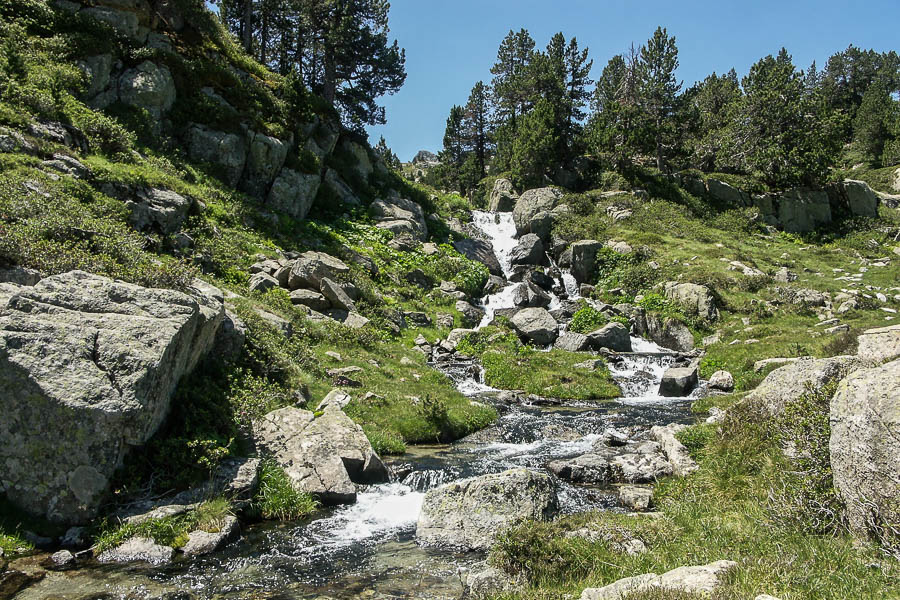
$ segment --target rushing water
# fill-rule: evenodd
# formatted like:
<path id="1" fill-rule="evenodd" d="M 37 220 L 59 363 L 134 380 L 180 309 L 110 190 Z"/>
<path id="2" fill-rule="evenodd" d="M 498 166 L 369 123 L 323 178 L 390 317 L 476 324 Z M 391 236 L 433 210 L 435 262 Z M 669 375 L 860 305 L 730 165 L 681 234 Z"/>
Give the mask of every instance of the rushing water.
<path id="1" fill-rule="evenodd" d="M 579 455 L 589 451 L 602 432 L 609 427 L 642 429 L 671 422 L 689 422 L 690 398 L 661 398 L 656 394 L 664 369 L 674 361 L 673 354 L 646 340 L 631 338 L 635 353 L 610 364 L 611 373 L 623 390 L 623 398 L 613 403 L 546 406 L 515 406 L 492 427 L 451 445 L 414 447 L 392 464 L 399 481 L 362 489 L 354 505 L 323 510 L 319 518 L 303 524 L 266 524 L 247 528 L 240 539 L 221 552 L 194 560 L 182 560 L 162 568 L 100 566 L 62 574 L 52 573 L 44 582 L 21 593 L 19 598 L 165 598 L 173 600 L 184 598 L 457 598 L 462 591 L 455 571 L 480 559 L 477 555 L 420 548 L 414 541 L 415 525 L 426 491 L 451 481 L 521 466 L 542 471 L 549 461 Z M 474 223 L 491 241 L 506 276 L 511 273 L 509 257 L 517 242 L 511 213 L 473 212 Z M 611 490 L 559 482 L 562 512 L 616 508 L 616 496 Z M 484 384 L 481 367 L 468 359 L 440 365 L 461 391 L 475 401 L 488 401 L 499 392 Z M 490 322 L 497 309 L 513 307 L 511 284 L 480 301 L 487 314 L 480 327 Z M 556 289 L 565 290 L 569 300 L 579 297 L 575 280 L 563 270 Z M 552 307 L 559 307 L 563 300 L 554 294 Z"/>

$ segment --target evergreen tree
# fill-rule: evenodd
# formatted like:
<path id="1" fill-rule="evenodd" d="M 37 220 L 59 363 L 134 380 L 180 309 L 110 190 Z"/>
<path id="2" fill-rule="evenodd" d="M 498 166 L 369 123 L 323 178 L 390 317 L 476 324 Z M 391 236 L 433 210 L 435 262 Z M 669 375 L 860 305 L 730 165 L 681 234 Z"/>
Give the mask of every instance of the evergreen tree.
<path id="1" fill-rule="evenodd" d="M 896 109 L 896 102 L 891 97 L 883 81 L 878 81 L 870 85 L 863 96 L 860 106 L 853 121 L 853 144 L 872 162 L 880 165 L 886 142 L 889 142 L 890 130 Z"/>
<path id="2" fill-rule="evenodd" d="M 736 72 L 732 69 L 729 73 L 721 76 L 714 73 L 684 94 L 690 97 L 688 110 L 693 110 L 693 139 L 687 141 L 693 162 L 697 167 L 707 172 L 727 168 L 732 168 L 736 165 L 722 164 L 718 162 L 729 124 L 734 120 L 741 96 L 741 91 Z M 692 118 L 682 114 L 679 118 L 686 121 Z"/>
<path id="3" fill-rule="evenodd" d="M 641 87 L 641 99 L 644 114 L 647 120 L 646 125 L 647 136 L 652 142 L 656 157 L 657 168 L 662 170 L 664 161 L 664 148 L 669 143 L 674 131 L 674 125 L 671 120 L 676 98 L 682 84 L 675 79 L 675 71 L 678 66 L 678 52 L 674 37 L 669 37 L 665 28 L 658 27 L 654 34 L 641 49 L 639 67 Z"/>
<path id="4" fill-rule="evenodd" d="M 513 135 L 517 126 L 516 119 L 526 112 L 531 96 L 528 83 L 528 70 L 534 54 L 535 43 L 526 29 L 522 29 L 517 34 L 511 30 L 501 43 L 498 51 L 496 63 L 491 67 L 491 72 L 494 76 L 492 82 L 496 118 L 501 122 L 510 124 Z"/>
<path id="5" fill-rule="evenodd" d="M 594 83 L 589 76 L 594 62 L 589 59 L 589 48 L 579 50 L 577 41 L 574 36 L 567 46 L 565 56 L 566 78 L 566 113 L 565 128 L 562 134 L 570 157 L 581 153 L 582 149 L 575 146 L 581 137 L 582 129 L 582 124 L 587 115 L 586 107 L 591 97 L 590 86 Z"/>
<path id="6" fill-rule="evenodd" d="M 438 155 L 441 162 L 440 166 L 436 171 L 435 178 L 441 187 L 459 190 L 464 193 L 461 183 L 461 176 L 462 168 L 467 156 L 463 122 L 465 114 L 464 108 L 455 104 L 451 109 L 447 119 L 443 141 L 443 149 Z"/>
<path id="7" fill-rule="evenodd" d="M 742 81 L 744 94 L 734 120 L 729 127 L 727 142 L 722 151 L 724 161 L 729 161 L 774 187 L 787 187 L 792 185 L 818 183 L 824 179 L 840 148 L 839 128 L 842 120 L 827 105 L 823 94 L 809 95 L 805 93 L 803 77 L 795 68 L 786 50 L 782 49 L 776 57 L 769 55 L 752 66 L 749 73 Z"/>
<path id="8" fill-rule="evenodd" d="M 558 131 L 555 127 L 556 114 L 550 102 L 544 99 L 539 99 L 533 110 L 521 119 L 520 127 L 513 144 L 511 162 L 512 180 L 521 188 L 540 186 L 554 163 L 554 157 L 558 144 Z"/>
<path id="9" fill-rule="evenodd" d="M 388 146 L 383 134 L 376 145 L 373 149 L 376 155 L 379 156 L 387 167 L 395 171 L 399 171 L 402 165 L 399 159 Z"/>
<path id="10" fill-rule="evenodd" d="M 466 149 L 472 153 L 474 162 L 472 170 L 477 181 L 485 177 L 487 163 L 491 150 L 489 111 L 489 97 L 487 88 L 481 80 L 473 87 L 465 107 L 461 127 Z"/>

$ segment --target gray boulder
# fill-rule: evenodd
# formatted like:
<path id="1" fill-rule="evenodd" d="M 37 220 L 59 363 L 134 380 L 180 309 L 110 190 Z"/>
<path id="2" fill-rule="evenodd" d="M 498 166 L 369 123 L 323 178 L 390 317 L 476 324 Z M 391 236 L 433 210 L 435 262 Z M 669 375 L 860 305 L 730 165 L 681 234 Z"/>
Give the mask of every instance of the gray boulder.
<path id="1" fill-rule="evenodd" d="M 829 198 L 826 192 L 801 188 L 797 188 L 783 193 L 778 199 L 778 209 L 777 216 L 778 222 L 785 231 L 795 233 L 810 232 L 815 230 L 822 225 L 826 225 L 832 222 L 832 213 Z"/>
<path id="2" fill-rule="evenodd" d="M 698 373 L 696 367 L 691 367 L 679 368 L 673 367 L 668 369 L 664 372 L 659 389 L 659 395 L 666 397 L 686 397 L 696 387 L 699 381 Z"/>
<path id="3" fill-rule="evenodd" d="M 41 273 L 35 270 L 19 266 L 12 266 L 12 267 L 0 269 L 0 283 L 9 283 L 21 286 L 32 286 L 38 283 L 41 279 Z"/>
<path id="4" fill-rule="evenodd" d="M 709 597 L 725 583 L 727 575 L 737 567 L 737 562 L 722 560 L 702 566 L 679 567 L 660 575 L 650 573 L 622 579 L 602 588 L 589 588 L 582 591 L 581 600 L 621 600 L 632 595 L 651 595 L 660 593 L 671 592 Z"/>
<path id="5" fill-rule="evenodd" d="M 0 297 L 0 387 L 8 391 L 0 396 L 0 465 L 0 492 L 26 510 L 59 523 L 80 523 L 95 516 L 108 487 L 108 480 L 130 450 L 147 442 L 168 414 L 170 399 L 181 376 L 191 371 L 212 346 L 224 313 L 221 292 L 205 285 L 188 294 L 171 290 L 145 288 L 78 271 L 47 277 L 31 287 L 9 285 L 6 297 Z"/>
<path id="6" fill-rule="evenodd" d="M 313 204 L 321 182 L 320 176 L 316 174 L 303 174 L 288 168 L 282 168 L 269 189 L 267 200 L 267 205 L 273 209 L 282 212 L 300 220 L 305 219 Z"/>
<path id="7" fill-rule="evenodd" d="M 490 242 L 468 238 L 453 242 L 453 245 L 456 250 L 471 260 L 479 262 L 485 265 L 493 276 L 503 277 L 503 271 Z"/>
<path id="8" fill-rule="evenodd" d="M 683 307 L 688 313 L 710 321 L 717 320 L 719 315 L 714 295 L 708 287 L 692 283 L 667 282 L 665 286 L 665 296 Z"/>
<path id="9" fill-rule="evenodd" d="M 509 212 L 513 211 L 519 196 L 515 191 L 510 180 L 503 178 L 499 178 L 494 183 L 489 199 L 489 210 L 493 212 Z"/>
<path id="10" fill-rule="evenodd" d="M 665 348 L 682 352 L 690 352 L 694 347 L 694 337 L 690 330 L 680 321 L 672 317 L 664 317 L 653 314 L 649 314 L 642 308 L 636 307 L 629 310 L 629 315 L 634 322 L 634 334 L 647 338 Z"/>
<path id="11" fill-rule="evenodd" d="M 291 292 L 290 296 L 292 304 L 306 306 L 311 309 L 318 312 L 323 312 L 331 308 L 331 304 L 322 293 L 307 289 L 300 288 Z"/>
<path id="12" fill-rule="evenodd" d="M 271 289 L 278 288 L 279 284 L 278 280 L 265 272 L 259 272 L 251 275 L 249 282 L 249 288 L 251 291 L 255 291 L 263 293 Z"/>
<path id="13" fill-rule="evenodd" d="M 750 195 L 722 181 L 714 179 L 708 179 L 706 183 L 707 191 L 712 198 L 732 207 L 740 207 L 750 205 Z"/>
<path id="14" fill-rule="evenodd" d="M 652 483 L 659 479 L 673 474 L 673 467 L 660 453 L 658 444 L 649 444 L 644 448 L 637 447 L 635 452 L 625 452 L 614 457 L 610 462 L 610 470 L 611 476 L 614 481 L 633 483 Z"/>
<path id="15" fill-rule="evenodd" d="M 567 331 L 555 342 L 554 346 L 555 348 L 571 352 L 582 352 L 590 349 L 590 343 L 587 335 L 575 332 Z"/>
<path id="16" fill-rule="evenodd" d="M 254 425 L 253 438 L 258 450 L 271 457 L 282 466 L 296 489 L 313 494 L 326 503 L 353 503 L 356 499 L 355 483 L 368 484 L 388 481 L 388 470 L 374 451 L 360 426 L 354 423 L 338 408 L 330 406 L 316 419 L 312 412 L 292 407 L 286 407 L 269 413 Z"/>
<path id="17" fill-rule="evenodd" d="M 133 537 L 116 547 L 103 552 L 96 559 L 102 563 L 121 563 L 141 561 L 157 565 L 170 562 L 175 557 L 175 550 L 168 546 L 157 545 L 151 538 Z"/>
<path id="18" fill-rule="evenodd" d="M 787 404 L 796 400 L 806 391 L 806 386 L 810 385 L 817 390 L 834 379 L 842 379 L 850 369 L 856 365 L 857 358 L 844 356 L 824 359 L 805 357 L 772 371 L 744 400 L 758 405 L 770 416 L 780 415 Z"/>
<path id="19" fill-rule="evenodd" d="M 579 284 L 589 282 L 592 278 L 594 273 L 596 261 L 596 254 L 604 246 L 601 242 L 593 240 L 582 240 L 571 244 L 571 273 Z"/>
<path id="20" fill-rule="evenodd" d="M 733 376 L 727 371 L 722 370 L 714 372 L 709 381 L 709 388 L 712 389 L 725 392 L 729 392 L 733 391 L 735 384 Z"/>
<path id="21" fill-rule="evenodd" d="M 288 288 L 294 290 L 301 288 L 320 290 L 323 278 L 334 279 L 341 275 L 347 275 L 350 270 L 348 266 L 340 260 L 330 255 L 321 252 L 307 251 L 300 255 L 293 263 L 288 278 Z"/>
<path id="22" fill-rule="evenodd" d="M 455 305 L 456 310 L 462 314 L 464 324 L 472 326 L 478 325 L 484 316 L 484 311 L 463 300 L 458 300 Z"/>
<path id="23" fill-rule="evenodd" d="M 539 212 L 530 220 L 528 228 L 530 232 L 536 235 L 542 240 L 549 241 L 553 225 L 555 221 L 554 213 L 561 207 L 557 207 L 554 212 L 544 211 Z"/>
<path id="24" fill-rule="evenodd" d="M 858 337 L 858 356 L 862 361 L 880 363 L 900 357 L 900 324 L 887 327 L 867 330 Z"/>
<path id="25" fill-rule="evenodd" d="M 546 309 L 537 307 L 521 309 L 511 319 L 512 325 L 520 336 L 537 344 L 543 346 L 551 345 L 558 337 L 558 324 Z"/>
<path id="26" fill-rule="evenodd" d="M 559 191 L 550 187 L 529 190 L 523 193 L 518 199 L 513 210 L 513 218 L 518 236 L 530 233 L 530 224 L 532 219 L 540 212 L 548 212 L 552 210 L 561 195 Z"/>
<path id="27" fill-rule="evenodd" d="M 418 241 L 426 241 L 428 234 L 427 226 L 421 206 L 412 201 L 397 196 L 384 200 L 377 200 L 370 205 L 369 212 L 376 221 L 377 226 L 392 231 L 396 234 L 407 233 L 412 234 Z"/>
<path id="28" fill-rule="evenodd" d="M 628 329 L 622 323 L 616 322 L 610 322 L 601 328 L 588 334 L 588 342 L 591 348 L 595 350 L 606 349 L 618 352 L 632 352 L 632 345 Z"/>
<path id="29" fill-rule="evenodd" d="M 320 290 L 324 296 L 330 303 L 332 307 L 348 311 L 356 311 L 355 303 L 341 286 L 341 285 L 329 278 L 326 277 L 321 280 Z"/>
<path id="30" fill-rule="evenodd" d="M 598 452 L 592 452 L 573 458 L 554 461 L 547 465 L 548 470 L 558 477 L 575 483 L 592 484 L 605 484 L 611 480 L 611 473 L 610 460 L 615 456 L 614 452 L 605 449 Z"/>
<path id="31" fill-rule="evenodd" d="M 540 265 L 545 263 L 545 251 L 544 246 L 540 238 L 536 234 L 531 233 L 521 236 L 518 243 L 510 254 L 510 264 L 515 265 Z"/>
<path id="32" fill-rule="evenodd" d="M 885 525 L 900 523 L 900 506 L 897 502 L 900 492 L 900 387 L 900 359 L 879 367 L 857 370 L 841 381 L 830 404 L 831 437 L 829 446 L 835 488 L 845 505 L 845 512 L 851 528 L 856 535 L 864 539 L 874 538 L 876 529 Z"/>
<path id="33" fill-rule="evenodd" d="M 129 221 L 135 229 L 141 231 L 153 228 L 166 235 L 179 231 L 193 204 L 191 200 L 173 191 L 153 188 L 138 188 L 132 197 L 126 199 L 125 204 L 131 211 Z"/>
<path id="34" fill-rule="evenodd" d="M 516 285 L 513 295 L 513 304 L 517 307 L 548 307 L 552 300 L 550 295 L 537 286 L 529 282 L 524 282 Z"/>
<path id="35" fill-rule="evenodd" d="M 111 27 L 118 33 L 127 37 L 138 44 L 142 44 L 146 41 L 149 31 L 147 27 L 142 27 L 138 14 L 134 12 L 105 7 L 90 7 L 81 9 L 80 14 L 104 23 Z"/>
<path id="36" fill-rule="evenodd" d="M 176 92 L 175 83 L 169 70 L 166 66 L 159 66 L 150 61 L 144 61 L 134 68 L 125 71 L 118 81 L 118 92 L 120 101 L 128 105 L 147 110 L 153 117 L 158 118 L 163 114 L 169 111 L 176 101 Z"/>
<path id="37" fill-rule="evenodd" d="M 460 579 L 463 586 L 463 598 L 481 600 L 486 600 L 501 594 L 515 590 L 517 586 L 516 582 L 503 570 L 490 566 L 486 563 L 482 563 L 460 573 Z"/>
<path id="38" fill-rule="evenodd" d="M 188 129 L 186 136 L 186 143 L 190 157 L 194 160 L 210 163 L 219 166 L 222 170 L 225 182 L 232 186 L 236 185 L 240 179 L 246 162 L 247 152 L 247 142 L 243 136 L 209 129 L 203 125 L 193 124 Z"/>
<path id="39" fill-rule="evenodd" d="M 653 491 L 652 487 L 636 485 L 623 485 L 618 488 L 619 502 L 625 507 L 630 510 L 637 511 L 645 511 L 649 509 L 652 503 Z"/>
<path id="40" fill-rule="evenodd" d="M 197 530 L 190 532 L 188 542 L 181 548 L 185 556 L 199 556 L 211 553 L 222 547 L 230 538 L 236 534 L 239 529 L 239 523 L 237 518 L 231 515 L 226 515 L 223 519 L 221 524 L 213 531 Z"/>
<path id="41" fill-rule="evenodd" d="M 327 188 L 339 199 L 342 204 L 353 206 L 357 206 L 362 203 L 357 197 L 350 186 L 342 179 L 334 169 L 329 168 L 326 170 L 324 182 Z M 310 139 L 309 143 L 312 143 Z"/>
<path id="42" fill-rule="evenodd" d="M 448 546 L 483 551 L 489 549 L 497 535 L 509 526 L 526 519 L 546 521 L 557 512 L 558 501 L 554 484 L 549 476 L 522 468 L 457 481 L 431 490 L 426 494 L 417 524 L 416 537 L 419 542 L 428 545 Z"/>
<path id="43" fill-rule="evenodd" d="M 873 218 L 877 217 L 880 198 L 865 181 L 847 180 L 831 184 L 826 188 L 835 212 L 847 214 L 851 216 L 859 216 Z"/>
<path id="44" fill-rule="evenodd" d="M 651 437 L 661 446 L 662 450 L 673 469 L 673 473 L 677 476 L 683 477 L 699 469 L 699 466 L 690 455 L 687 449 L 674 435 L 686 427 L 682 425 L 670 424 L 667 426 L 655 426 L 650 429 Z"/>

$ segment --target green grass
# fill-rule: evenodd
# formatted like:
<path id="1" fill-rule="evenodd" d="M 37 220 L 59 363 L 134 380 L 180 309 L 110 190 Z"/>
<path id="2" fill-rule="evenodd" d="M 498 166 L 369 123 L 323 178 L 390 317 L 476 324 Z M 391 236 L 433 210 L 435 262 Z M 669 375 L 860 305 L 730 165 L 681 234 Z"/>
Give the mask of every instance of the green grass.
<path id="1" fill-rule="evenodd" d="M 738 561 L 738 567 L 714 598 L 725 600 L 743 600 L 764 593 L 788 600 L 819 600 L 897 598 L 900 564 L 872 547 L 858 545 L 842 531 L 819 535 L 781 520 L 769 498 L 791 468 L 780 454 L 769 426 L 750 415 L 732 415 L 721 434 L 709 435 L 708 427 L 701 428 L 702 433 L 682 434 L 682 438 L 692 442 L 692 453 L 699 459 L 701 470 L 683 479 L 667 479 L 657 486 L 654 501 L 663 518 L 632 517 L 604 512 L 564 516 L 551 523 L 524 523 L 502 537 L 490 560 L 510 572 L 523 575 L 530 587 L 507 598 L 564 598 L 568 594 L 578 596 L 585 587 L 601 587 L 621 578 L 649 572 L 660 573 L 683 565 L 698 565 L 724 559 Z M 642 539 L 650 551 L 637 556 L 621 555 L 604 542 L 594 543 L 564 537 L 565 532 L 586 526 Z"/>
<path id="2" fill-rule="evenodd" d="M 314 513 L 318 508 L 318 503 L 308 494 L 295 490 L 283 469 L 271 460 L 262 461 L 260 473 L 260 481 L 259 488 L 251 506 L 251 512 L 255 513 L 265 519 L 294 520 L 306 517 Z"/>

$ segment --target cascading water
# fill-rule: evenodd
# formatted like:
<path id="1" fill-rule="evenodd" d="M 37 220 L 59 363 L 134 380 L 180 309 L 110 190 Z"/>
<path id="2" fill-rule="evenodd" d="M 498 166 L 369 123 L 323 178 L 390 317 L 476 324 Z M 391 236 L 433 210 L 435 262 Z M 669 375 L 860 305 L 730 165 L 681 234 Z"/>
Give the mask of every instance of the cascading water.
<path id="1" fill-rule="evenodd" d="M 610 371 L 624 393 L 618 402 L 547 407 L 519 406 L 502 416 L 496 425 L 452 445 L 413 448 L 395 463 L 395 471 L 402 473 L 397 482 L 362 489 L 355 504 L 326 511 L 322 518 L 301 525 L 265 524 L 245 530 L 242 541 L 217 554 L 155 570 L 106 572 L 102 577 L 69 573 L 63 589 L 35 588 L 36 595 L 23 594 L 22 599 L 44 597 L 49 594 L 86 596 L 100 591 L 112 598 L 158 598 L 171 591 L 190 591 L 194 598 L 257 598 L 260 591 L 277 598 L 357 598 L 374 590 L 377 598 L 417 597 L 426 598 L 457 598 L 460 591 L 455 569 L 478 560 L 477 556 L 417 547 L 413 531 L 426 491 L 457 479 L 522 467 L 543 471 L 549 461 L 573 457 L 588 451 L 608 427 L 648 428 L 658 424 L 690 421 L 689 398 L 661 398 L 656 394 L 664 371 L 675 359 L 675 354 L 643 339 L 632 337 L 634 353 L 609 358 Z M 473 212 L 473 223 L 489 238 L 506 277 L 511 275 L 510 255 L 517 243 L 512 213 Z M 612 491 L 560 482 L 559 501 L 564 512 L 612 508 L 618 500 Z M 460 390 L 476 402 L 498 392 L 483 383 L 483 369 L 471 360 L 442 363 L 441 368 Z M 512 284 L 480 300 L 486 314 L 479 327 L 489 324 L 498 309 L 514 307 Z M 568 302 L 579 297 L 576 282 L 567 271 L 560 271 L 555 289 L 565 291 Z M 565 300 L 553 293 L 551 307 L 560 307 Z"/>

